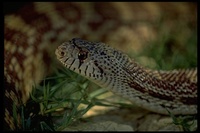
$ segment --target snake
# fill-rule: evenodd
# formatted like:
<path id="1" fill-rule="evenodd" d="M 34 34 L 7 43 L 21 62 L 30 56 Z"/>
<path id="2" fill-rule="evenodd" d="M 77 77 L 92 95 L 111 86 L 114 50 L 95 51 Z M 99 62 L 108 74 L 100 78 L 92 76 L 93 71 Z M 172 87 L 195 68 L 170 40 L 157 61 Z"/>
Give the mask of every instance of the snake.
<path id="1" fill-rule="evenodd" d="M 196 7 L 193 3 L 165 3 L 145 2 L 143 3 L 137 2 L 59 2 L 36 2 L 32 3 L 8 3 L 4 9 L 11 9 L 11 12 L 4 13 L 4 108 L 4 125 L 11 130 L 16 130 L 21 127 L 19 113 L 17 116 L 17 123 L 14 119 L 13 107 L 26 103 L 34 86 L 38 85 L 44 77 L 52 73 L 52 63 L 57 61 L 54 50 L 58 47 L 57 52 L 57 58 L 67 66 L 73 64 L 70 69 L 88 78 L 101 86 L 105 86 L 110 90 L 124 97 L 129 99 L 138 105 L 158 113 L 166 114 L 166 108 L 176 114 L 192 114 L 196 113 L 197 90 L 196 79 L 197 69 L 192 70 L 154 71 L 144 68 L 136 63 L 124 54 L 101 43 L 93 43 L 85 40 L 96 40 L 114 45 L 122 50 L 129 49 L 134 51 L 138 51 L 143 47 L 146 42 L 156 39 L 159 28 L 156 26 L 163 16 L 163 27 L 169 26 L 169 29 L 174 29 L 171 19 L 180 20 L 191 26 L 187 31 L 195 27 L 196 19 L 195 15 Z M 59 47 L 58 46 L 67 40 L 72 40 Z M 90 62 L 87 66 L 86 71 L 86 62 Z M 77 37 L 83 39 L 71 39 Z M 68 55 L 71 59 L 67 61 Z M 73 53 L 68 52 L 71 49 Z M 112 77 L 117 74 L 119 76 Z M 62 60 L 62 55 L 65 60 Z"/>
<path id="2" fill-rule="evenodd" d="M 155 71 L 146 69 L 140 65 L 130 58 L 125 54 L 100 42 L 91 42 L 77 38 L 75 38 L 67 42 L 65 42 L 56 49 L 55 53 L 58 60 L 68 68 L 73 71 L 85 77 L 94 82 L 100 86 L 106 88 L 111 91 L 123 97 L 128 99 L 133 102 L 137 105 L 146 109 L 162 114 L 168 114 L 167 108 L 173 114 L 197 114 L 197 69 L 171 70 L 173 71 Z"/>

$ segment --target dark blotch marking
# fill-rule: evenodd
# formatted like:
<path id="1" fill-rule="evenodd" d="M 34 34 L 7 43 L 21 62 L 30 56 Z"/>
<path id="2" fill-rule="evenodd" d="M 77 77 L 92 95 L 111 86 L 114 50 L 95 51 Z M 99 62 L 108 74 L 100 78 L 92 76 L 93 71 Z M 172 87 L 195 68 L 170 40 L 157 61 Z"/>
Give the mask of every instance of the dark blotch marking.
<path id="1" fill-rule="evenodd" d="M 69 67 L 70 69 L 71 67 L 75 61 L 75 59 L 74 59 Z"/>
<path id="2" fill-rule="evenodd" d="M 74 23 L 72 24 L 76 23 L 80 22 L 80 21 L 82 17 L 81 11 L 80 9 L 76 4 L 72 3 L 56 2 L 58 3 L 54 3 L 56 11 L 57 11 L 60 16 L 70 23 Z"/>
<path id="3" fill-rule="evenodd" d="M 105 73 L 104 72 L 103 69 L 99 66 L 96 60 L 95 59 L 94 63 L 99 69 L 101 74 Z"/>
<path id="4" fill-rule="evenodd" d="M 146 89 L 138 84 L 139 83 L 134 82 L 131 82 L 127 84 L 132 88 L 137 90 L 141 92 L 141 93 L 145 93 L 146 92 L 153 97 L 154 97 L 165 100 L 170 101 L 172 101 L 176 98 L 173 97 L 158 93 L 152 91 L 148 89 Z"/>
<path id="5" fill-rule="evenodd" d="M 197 105 L 197 97 L 188 97 L 186 98 L 181 98 L 180 101 L 185 104 L 190 105 Z"/>

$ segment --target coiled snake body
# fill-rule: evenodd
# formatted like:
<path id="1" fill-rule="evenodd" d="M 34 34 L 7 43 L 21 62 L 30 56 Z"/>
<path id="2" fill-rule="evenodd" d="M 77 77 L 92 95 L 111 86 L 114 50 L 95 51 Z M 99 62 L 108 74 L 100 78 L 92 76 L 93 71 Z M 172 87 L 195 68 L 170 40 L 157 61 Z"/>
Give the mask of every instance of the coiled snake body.
<path id="1" fill-rule="evenodd" d="M 134 50 L 138 50 L 141 45 L 152 39 L 156 39 L 158 28 L 154 26 L 160 19 L 164 13 L 176 14 L 175 19 L 183 21 L 187 18 L 187 23 L 192 26 L 196 19 L 190 14 L 194 14 L 196 8 L 188 8 L 194 6 L 187 3 L 178 4 L 166 3 L 103 3 L 81 3 L 77 2 L 55 3 L 38 2 L 28 4 L 15 13 L 5 15 L 4 24 L 4 78 L 5 94 L 4 98 L 5 110 L 4 120 L 11 130 L 16 129 L 12 111 L 14 106 L 26 102 L 32 89 L 32 85 L 37 85 L 44 76 L 51 72 L 51 64 L 56 58 L 54 52 L 58 45 L 72 38 L 77 37 L 89 40 L 97 40 L 118 46 L 124 43 L 122 49 L 135 45 Z M 169 73 L 165 71 L 152 71 L 144 69 L 133 62 L 125 55 L 118 51 L 99 43 L 95 43 L 93 48 L 93 43 L 76 39 L 67 43 L 70 49 L 74 52 L 71 59 L 67 61 L 66 56 L 63 63 L 73 64 L 71 69 L 88 77 L 99 84 L 107 87 L 117 93 L 129 98 L 137 104 L 156 112 L 166 114 L 165 106 L 176 114 L 191 114 L 196 113 L 196 100 L 197 96 L 196 75 L 197 70 L 190 71 L 186 70 L 178 71 L 174 70 Z M 171 19 L 167 18 L 164 24 L 166 28 L 169 24 L 173 30 L 173 24 L 171 24 Z M 68 51 L 63 51 L 64 53 L 57 54 L 60 60 L 65 52 L 69 55 Z M 98 58 L 100 54 L 103 58 L 108 57 L 106 60 Z M 91 62 L 87 67 L 85 62 Z M 97 46 L 100 51 L 96 51 Z M 78 53 L 81 56 L 78 59 Z M 169 9 L 164 7 L 170 7 L 170 11 Z M 144 22 L 148 22 L 147 26 Z M 94 71 L 91 67 L 95 67 Z M 115 64 L 110 64 L 111 61 Z M 80 67 L 80 69 L 75 68 Z"/>

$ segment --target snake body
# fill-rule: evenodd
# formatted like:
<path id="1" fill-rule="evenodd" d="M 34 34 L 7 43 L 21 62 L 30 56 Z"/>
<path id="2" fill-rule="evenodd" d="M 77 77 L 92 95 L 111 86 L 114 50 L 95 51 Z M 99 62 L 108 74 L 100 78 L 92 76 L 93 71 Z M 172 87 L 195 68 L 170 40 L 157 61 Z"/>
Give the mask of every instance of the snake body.
<path id="1" fill-rule="evenodd" d="M 103 87 L 107 88 L 117 94 L 128 99 L 133 102 L 137 105 L 152 111 L 163 114 L 168 114 L 167 109 L 174 114 L 197 114 L 197 69 L 187 70 L 159 71 L 147 70 L 131 59 L 125 54 L 102 43 L 95 43 L 87 41 L 80 39 L 75 38 L 70 41 L 64 43 L 57 48 L 56 53 L 58 60 L 64 64 L 68 68 L 78 73 L 94 82 Z"/>
<path id="2" fill-rule="evenodd" d="M 18 122 L 14 121 L 13 107 L 25 103 L 29 97 L 29 94 L 32 90 L 32 86 L 39 84 L 42 79 L 52 71 L 51 67 L 53 62 L 56 60 L 54 52 L 57 46 L 66 40 L 76 37 L 82 38 L 88 40 L 98 40 L 110 44 L 114 44 L 119 47 L 124 44 L 121 48 L 123 50 L 128 47 L 131 50 L 139 50 L 141 46 L 152 39 L 156 39 L 159 28 L 155 26 L 160 18 L 164 17 L 162 25 L 171 29 L 177 29 L 174 28 L 171 20 L 185 22 L 186 25 L 190 25 L 187 33 L 196 28 L 196 19 L 195 14 L 197 9 L 195 4 L 181 3 L 137 3 L 110 2 L 106 3 L 90 2 L 85 3 L 77 2 L 36 2 L 23 5 L 19 10 L 6 14 L 4 20 L 4 83 L 5 91 L 4 102 L 5 112 L 4 117 L 5 123 L 11 130 L 15 130 L 19 127 L 21 127 L 19 115 L 17 116 Z M 196 70 L 192 71 L 185 70 L 180 73 L 176 70 L 169 73 L 161 72 L 148 73 L 148 76 L 159 75 L 155 77 L 161 84 L 155 84 L 159 82 L 150 82 L 153 84 L 144 84 L 149 86 L 141 86 L 142 74 L 146 73 L 146 69 L 140 69 L 140 67 L 135 67 L 138 69 L 136 78 L 133 74 L 136 74 L 134 69 L 135 63 L 130 63 L 129 58 L 123 54 L 115 50 L 117 55 L 121 57 L 121 61 L 127 58 L 127 66 L 123 68 L 119 67 L 120 71 L 114 67 L 114 73 L 118 72 L 127 78 L 122 85 L 127 88 L 120 92 L 123 95 L 131 94 L 133 86 L 140 85 L 137 91 L 139 95 L 134 100 L 140 103 L 140 101 L 148 104 L 149 109 L 155 110 L 156 106 L 150 106 L 151 102 L 147 102 L 146 96 L 156 97 L 152 95 L 157 95 L 157 100 L 163 95 L 167 97 L 161 101 L 169 101 L 169 106 L 165 104 L 166 107 L 178 109 L 172 106 L 175 100 L 181 107 L 192 108 L 192 113 L 196 112 L 194 103 L 196 102 L 196 85 L 192 82 L 196 79 L 190 79 L 189 75 L 195 75 Z M 161 82 L 162 77 L 169 76 L 174 80 L 177 74 L 183 74 L 188 76 L 181 78 L 180 83 L 177 79 L 172 86 L 165 91 L 163 85 L 170 85 L 167 81 L 169 78 Z M 97 70 L 106 73 L 106 69 L 99 65 L 99 62 L 93 62 L 98 66 Z M 118 84 L 122 83 L 117 81 L 116 84 L 112 84 L 116 87 L 108 86 L 111 81 L 107 80 L 106 86 L 117 89 Z M 167 95 L 171 92 L 180 93 L 181 97 L 175 98 L 178 94 L 167 96 Z M 180 92 L 176 91 L 176 85 L 181 87 Z M 146 82 L 152 81 L 152 78 L 146 78 Z M 144 92 L 144 96 L 139 96 L 142 91 Z M 159 112 L 164 113 L 162 106 Z M 159 88 L 163 91 L 158 94 Z M 183 86 L 187 86 L 188 88 L 183 89 Z M 8 9 L 8 5 L 3 7 Z M 172 85 L 172 80 L 168 82 Z M 113 51 L 111 48 L 110 50 L 111 54 Z M 179 32 L 184 34 L 184 31 Z M 172 91 L 167 90 L 172 88 Z M 127 90 L 131 93 L 126 93 Z M 133 73 L 130 75 L 126 73 Z M 138 81 L 136 82 L 129 82 L 131 81 Z M 132 79 L 135 77 L 137 80 Z M 186 99 L 184 102 L 184 96 Z"/>

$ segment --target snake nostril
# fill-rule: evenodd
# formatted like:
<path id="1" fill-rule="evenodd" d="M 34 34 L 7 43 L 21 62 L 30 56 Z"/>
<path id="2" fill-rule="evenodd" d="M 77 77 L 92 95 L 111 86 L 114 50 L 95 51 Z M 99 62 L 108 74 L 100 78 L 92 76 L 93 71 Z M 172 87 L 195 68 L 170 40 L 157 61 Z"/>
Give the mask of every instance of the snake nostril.
<path id="1" fill-rule="evenodd" d="M 61 51 L 60 54 L 62 56 L 66 55 L 65 54 L 65 52 Z"/>

